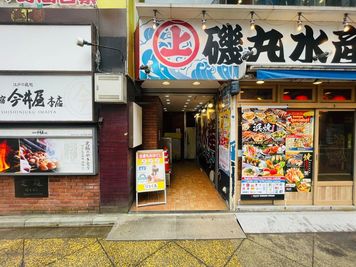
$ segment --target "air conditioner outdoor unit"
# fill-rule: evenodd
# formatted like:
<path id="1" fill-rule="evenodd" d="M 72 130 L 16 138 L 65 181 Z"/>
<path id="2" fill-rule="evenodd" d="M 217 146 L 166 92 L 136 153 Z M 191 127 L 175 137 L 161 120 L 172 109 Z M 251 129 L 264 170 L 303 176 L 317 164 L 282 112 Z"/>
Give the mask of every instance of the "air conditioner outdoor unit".
<path id="1" fill-rule="evenodd" d="M 95 73 L 95 102 L 106 103 L 127 103 L 127 87 L 126 76 L 123 74 L 113 74 Z"/>

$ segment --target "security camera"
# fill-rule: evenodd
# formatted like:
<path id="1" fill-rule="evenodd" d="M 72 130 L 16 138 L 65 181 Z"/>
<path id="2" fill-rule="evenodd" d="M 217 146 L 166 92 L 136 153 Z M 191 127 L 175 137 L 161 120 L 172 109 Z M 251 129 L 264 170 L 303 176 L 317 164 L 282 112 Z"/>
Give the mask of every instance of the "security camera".
<path id="1" fill-rule="evenodd" d="M 85 45 L 90 45 L 92 44 L 80 37 L 78 38 L 77 39 L 77 43 L 76 44 L 81 47 L 83 47 Z"/>
<path id="2" fill-rule="evenodd" d="M 257 49 L 255 48 L 251 48 L 253 49 L 249 49 L 243 52 L 241 58 L 242 60 L 246 60 L 252 55 L 256 55 L 257 53 Z"/>
<path id="3" fill-rule="evenodd" d="M 147 65 L 141 65 L 140 68 L 140 70 L 144 70 L 146 74 L 149 74 L 151 71 L 151 67 Z"/>

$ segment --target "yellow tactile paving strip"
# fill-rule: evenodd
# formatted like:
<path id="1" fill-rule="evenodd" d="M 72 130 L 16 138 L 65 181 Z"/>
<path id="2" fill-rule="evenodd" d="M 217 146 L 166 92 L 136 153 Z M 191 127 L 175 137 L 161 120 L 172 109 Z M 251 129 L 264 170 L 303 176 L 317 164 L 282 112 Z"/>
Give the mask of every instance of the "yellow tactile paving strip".
<path id="1" fill-rule="evenodd" d="M 171 179 L 171 185 L 167 187 L 167 204 L 148 206 L 136 208 L 136 203 L 132 204 L 131 211 L 212 211 L 227 210 L 227 206 L 221 196 L 219 195 L 214 186 L 205 173 L 196 165 L 194 161 L 185 161 L 174 163 Z M 143 204 L 151 202 L 156 202 L 163 201 L 164 197 L 163 192 L 151 192 L 153 193 L 140 194 L 139 204 Z"/>
<path id="2" fill-rule="evenodd" d="M 123 242 L 107 241 L 101 238 L 52 238 L 50 239 L 3 240 L 0 240 L 0 267 L 24 266 L 28 267 L 49 266 L 86 266 L 84 267 L 97 266 L 103 267 L 116 266 L 224 266 L 234 259 L 234 266 L 240 266 L 235 255 L 243 240 L 187 241 L 173 241 Z"/>

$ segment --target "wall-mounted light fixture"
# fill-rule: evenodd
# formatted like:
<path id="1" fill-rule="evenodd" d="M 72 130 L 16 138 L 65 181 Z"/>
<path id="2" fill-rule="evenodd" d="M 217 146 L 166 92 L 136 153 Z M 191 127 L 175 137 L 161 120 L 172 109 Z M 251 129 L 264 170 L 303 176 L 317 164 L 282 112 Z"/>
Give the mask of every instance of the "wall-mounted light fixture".
<path id="1" fill-rule="evenodd" d="M 301 19 L 302 15 L 302 12 L 298 12 L 297 27 L 297 31 L 300 31 L 298 32 L 302 31 L 303 27 L 303 24 Z"/>
<path id="2" fill-rule="evenodd" d="M 153 10 L 154 14 L 152 21 L 153 21 L 152 28 L 155 30 L 159 25 L 159 23 L 157 17 L 158 10 L 155 9 Z"/>
<path id="3" fill-rule="evenodd" d="M 202 12 L 202 18 L 201 23 L 202 21 L 202 26 L 201 26 L 204 31 L 207 27 L 206 24 L 207 19 L 206 21 L 206 12 L 204 9 Z"/>
<path id="4" fill-rule="evenodd" d="M 350 26 L 348 19 L 348 13 L 344 13 L 343 24 L 343 28 L 344 26 L 343 31 L 345 32 L 349 31 L 351 27 Z"/>
<path id="5" fill-rule="evenodd" d="M 81 47 L 86 46 L 84 45 L 91 46 L 107 49 L 108 49 L 112 50 L 117 51 L 121 54 L 121 61 L 124 62 L 124 56 L 121 50 L 117 48 L 101 45 L 95 43 L 91 43 L 87 41 L 80 37 L 78 37 L 77 40 L 76 44 Z"/>
<path id="6" fill-rule="evenodd" d="M 313 81 L 313 85 L 317 85 L 322 84 L 322 81 L 318 79 L 316 79 Z"/>
<path id="7" fill-rule="evenodd" d="M 250 13 L 250 28 L 251 30 L 255 30 L 255 21 L 254 17 L 255 13 L 256 12 L 252 11 Z"/>

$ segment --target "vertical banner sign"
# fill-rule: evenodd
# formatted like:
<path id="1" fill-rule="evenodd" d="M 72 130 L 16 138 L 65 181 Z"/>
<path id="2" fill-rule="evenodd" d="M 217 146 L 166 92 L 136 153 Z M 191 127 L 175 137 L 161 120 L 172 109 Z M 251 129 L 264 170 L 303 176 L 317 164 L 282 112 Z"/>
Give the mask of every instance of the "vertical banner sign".
<path id="1" fill-rule="evenodd" d="M 241 200 L 258 199 L 268 199 L 283 200 L 285 191 L 285 179 L 284 174 L 286 162 L 285 153 L 286 124 L 288 115 L 285 109 L 280 107 L 276 108 L 268 107 L 242 107 L 242 143 L 243 147 L 241 189 Z"/>
<path id="2" fill-rule="evenodd" d="M 137 151 L 136 156 L 136 189 L 137 193 L 157 191 L 165 190 L 166 186 L 165 181 L 164 150 L 140 150 L 142 151 Z"/>
<path id="3" fill-rule="evenodd" d="M 218 108 L 218 121 L 219 143 L 219 169 L 229 175 L 230 171 L 229 143 L 230 141 L 230 114 L 231 116 L 230 107 L 230 97 L 229 90 L 223 90 L 219 99 Z"/>
<path id="4" fill-rule="evenodd" d="M 289 116 L 287 125 L 286 150 L 286 172 L 285 176 L 286 180 L 286 192 L 311 192 L 313 156 L 313 142 L 314 120 L 314 110 L 299 110 L 297 111 L 288 111 Z"/>

